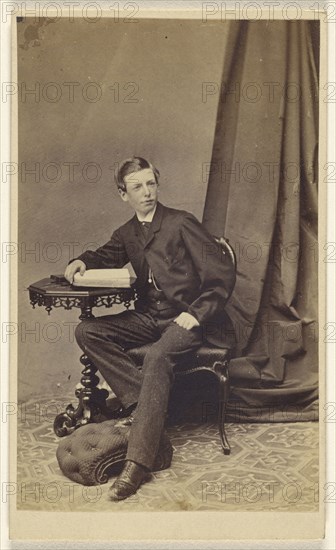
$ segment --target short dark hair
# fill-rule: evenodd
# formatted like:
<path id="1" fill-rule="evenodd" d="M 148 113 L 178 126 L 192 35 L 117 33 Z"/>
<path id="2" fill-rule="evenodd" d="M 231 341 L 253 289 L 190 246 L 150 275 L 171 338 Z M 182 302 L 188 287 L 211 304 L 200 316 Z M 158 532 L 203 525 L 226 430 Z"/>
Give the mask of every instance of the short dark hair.
<path id="1" fill-rule="evenodd" d="M 115 174 L 115 178 L 118 189 L 121 189 L 122 191 L 126 191 L 126 187 L 124 179 L 128 174 L 134 173 L 140 171 L 144 169 L 152 169 L 157 184 L 160 175 L 159 171 L 152 163 L 141 157 L 135 157 L 127 159 L 120 164 L 116 169 Z"/>

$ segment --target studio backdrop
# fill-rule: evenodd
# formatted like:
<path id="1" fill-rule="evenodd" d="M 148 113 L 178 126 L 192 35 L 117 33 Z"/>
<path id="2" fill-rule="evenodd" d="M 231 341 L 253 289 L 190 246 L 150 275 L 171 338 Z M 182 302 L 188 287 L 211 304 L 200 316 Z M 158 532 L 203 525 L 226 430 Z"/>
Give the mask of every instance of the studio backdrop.
<path id="1" fill-rule="evenodd" d="M 243 418 L 288 421 L 317 419 L 318 325 L 317 203 L 318 96 L 319 29 L 317 22 L 261 22 L 232 22 L 224 66 L 210 174 L 203 218 L 204 225 L 215 235 L 224 235 L 235 250 L 238 270 L 236 286 L 228 310 L 234 324 L 237 337 L 236 357 L 231 361 L 232 392 L 231 415 Z"/>

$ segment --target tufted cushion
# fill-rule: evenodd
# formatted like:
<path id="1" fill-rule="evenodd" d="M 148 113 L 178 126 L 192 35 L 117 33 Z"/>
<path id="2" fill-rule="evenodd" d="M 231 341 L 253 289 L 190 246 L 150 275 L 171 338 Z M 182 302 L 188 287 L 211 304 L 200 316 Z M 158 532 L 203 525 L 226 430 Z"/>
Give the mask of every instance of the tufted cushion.
<path id="1" fill-rule="evenodd" d="M 110 420 L 100 423 L 93 423 L 86 425 L 75 431 L 69 436 L 60 441 L 56 455 L 61 471 L 72 481 L 86 485 L 93 485 L 106 483 L 116 466 L 121 464 L 125 460 L 130 428 L 122 427 L 115 427 L 116 420 Z M 165 434 L 162 439 L 158 454 L 154 466 L 153 471 L 163 470 L 170 466 L 173 452 L 169 437 Z"/>

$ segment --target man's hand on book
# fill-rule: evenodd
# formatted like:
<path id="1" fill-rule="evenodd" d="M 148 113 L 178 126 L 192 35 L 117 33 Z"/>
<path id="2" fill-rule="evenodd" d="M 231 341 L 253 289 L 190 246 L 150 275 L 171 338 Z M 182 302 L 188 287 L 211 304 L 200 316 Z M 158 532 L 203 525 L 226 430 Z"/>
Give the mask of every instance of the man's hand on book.
<path id="1" fill-rule="evenodd" d="M 186 312 L 183 312 L 173 321 L 183 328 L 190 330 L 194 327 L 199 325 L 199 323 L 197 319 L 192 315 Z"/>
<path id="2" fill-rule="evenodd" d="M 80 260 L 75 260 L 69 264 L 66 269 L 64 275 L 68 282 L 72 284 L 73 282 L 74 277 L 75 273 L 79 271 L 82 276 L 86 271 L 86 267 L 85 263 Z"/>

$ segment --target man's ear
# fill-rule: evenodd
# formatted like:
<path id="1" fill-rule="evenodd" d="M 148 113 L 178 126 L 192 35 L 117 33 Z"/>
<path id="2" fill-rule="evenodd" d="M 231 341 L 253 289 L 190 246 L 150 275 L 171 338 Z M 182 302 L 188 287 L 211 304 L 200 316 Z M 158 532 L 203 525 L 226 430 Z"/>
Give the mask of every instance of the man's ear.
<path id="1" fill-rule="evenodd" d="M 121 197 L 121 198 L 124 202 L 128 202 L 128 197 L 127 192 L 123 190 L 120 187 L 118 190 L 119 194 Z"/>

